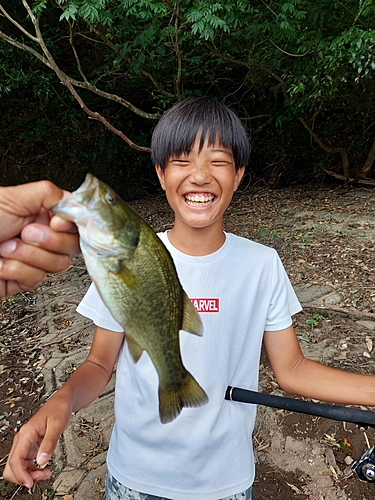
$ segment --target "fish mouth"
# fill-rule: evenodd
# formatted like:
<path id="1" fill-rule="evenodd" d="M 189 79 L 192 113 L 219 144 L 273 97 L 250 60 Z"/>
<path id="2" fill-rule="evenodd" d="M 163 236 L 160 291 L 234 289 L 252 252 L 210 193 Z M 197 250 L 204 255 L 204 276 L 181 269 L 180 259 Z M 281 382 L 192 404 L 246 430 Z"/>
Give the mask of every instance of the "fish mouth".
<path id="1" fill-rule="evenodd" d="M 82 185 L 75 191 L 60 200 L 57 204 L 53 206 L 51 210 L 54 215 L 58 215 L 65 219 L 76 223 L 77 224 L 84 224 L 90 214 L 89 211 L 89 205 L 91 200 L 94 200 L 94 196 L 99 186 L 98 180 L 90 173 L 88 173 Z"/>
<path id="2" fill-rule="evenodd" d="M 209 193 L 207 192 L 203 193 L 197 192 L 196 193 L 192 192 L 184 195 L 183 197 L 186 204 L 190 206 L 191 207 L 205 207 L 209 206 L 215 201 L 216 197 L 213 193 Z"/>

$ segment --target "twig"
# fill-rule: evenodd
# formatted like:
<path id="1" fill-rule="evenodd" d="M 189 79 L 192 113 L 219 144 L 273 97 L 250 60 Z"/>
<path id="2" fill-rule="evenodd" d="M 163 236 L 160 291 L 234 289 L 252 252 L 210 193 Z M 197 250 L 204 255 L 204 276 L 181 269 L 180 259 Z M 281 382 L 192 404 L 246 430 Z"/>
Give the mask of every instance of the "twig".
<path id="1" fill-rule="evenodd" d="M 351 178 L 345 179 L 345 176 L 342 175 L 332 171 L 328 170 L 325 168 L 323 168 L 323 171 L 327 173 L 329 175 L 337 179 L 345 181 L 345 180 L 349 183 L 354 183 L 372 186 L 375 186 L 375 182 L 374 180 L 358 178 L 358 179 Z"/>
<path id="2" fill-rule="evenodd" d="M 312 304 L 304 304 L 306 303 L 302 304 L 303 309 L 313 309 L 331 311 L 337 312 L 345 314 L 356 317 L 365 317 L 370 318 L 375 320 L 375 313 L 371 313 L 367 312 L 344 308 L 336 306 L 319 306 Z"/>
<path id="3" fill-rule="evenodd" d="M 6 455 L 2 458 L 0 460 L 0 466 L 4 465 L 6 463 L 7 459 L 9 456 L 9 454 Z"/>
<path id="4" fill-rule="evenodd" d="M 21 487 L 20 485 L 10 499 L 10 500 L 14 500 L 12 499 L 15 498 L 18 493 L 23 486 L 21 484 Z"/>
<path id="5" fill-rule="evenodd" d="M 38 312 L 35 312 L 26 316 L 21 317 L 14 320 L 9 324 L 0 329 L 0 333 L 1 333 L 9 329 L 14 327 L 15 324 L 31 318 L 37 315 L 41 311 L 36 311 Z"/>

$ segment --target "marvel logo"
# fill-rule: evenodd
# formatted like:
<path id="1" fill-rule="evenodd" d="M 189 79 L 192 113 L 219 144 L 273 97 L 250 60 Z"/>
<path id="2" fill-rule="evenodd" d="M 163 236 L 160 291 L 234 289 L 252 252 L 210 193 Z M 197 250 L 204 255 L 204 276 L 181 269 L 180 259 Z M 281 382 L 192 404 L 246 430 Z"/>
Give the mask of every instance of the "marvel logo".
<path id="1" fill-rule="evenodd" d="M 217 298 L 190 298 L 191 301 L 198 312 L 219 312 L 219 299 Z"/>

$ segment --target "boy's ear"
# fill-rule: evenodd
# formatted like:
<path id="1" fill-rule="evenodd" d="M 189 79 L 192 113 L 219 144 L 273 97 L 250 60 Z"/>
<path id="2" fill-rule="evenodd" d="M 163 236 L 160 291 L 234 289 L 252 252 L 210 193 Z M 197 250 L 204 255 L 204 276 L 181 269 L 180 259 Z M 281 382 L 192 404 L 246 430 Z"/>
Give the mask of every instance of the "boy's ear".
<path id="1" fill-rule="evenodd" d="M 156 164 L 155 167 L 158 178 L 161 186 L 164 191 L 165 189 L 164 172 L 163 168 L 162 170 L 159 164 Z"/>
<path id="2" fill-rule="evenodd" d="M 245 167 L 240 167 L 236 172 L 235 183 L 235 187 L 234 191 L 236 191 L 242 180 L 245 172 Z"/>

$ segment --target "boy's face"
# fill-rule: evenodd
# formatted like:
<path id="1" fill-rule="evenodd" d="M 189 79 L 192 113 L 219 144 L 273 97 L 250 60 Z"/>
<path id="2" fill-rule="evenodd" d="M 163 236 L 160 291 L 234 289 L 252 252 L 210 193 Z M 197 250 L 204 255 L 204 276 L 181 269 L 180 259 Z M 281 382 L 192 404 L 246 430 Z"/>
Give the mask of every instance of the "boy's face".
<path id="1" fill-rule="evenodd" d="M 203 148 L 199 152 L 199 140 L 196 139 L 189 154 L 170 158 L 164 171 L 156 164 L 156 170 L 162 187 L 166 193 L 167 199 L 175 214 L 176 219 L 190 227 L 199 228 L 207 227 L 217 222 L 221 228 L 223 215 L 231 200 L 234 192 L 240 183 L 244 173 L 244 166 L 236 171 L 235 164 L 231 150 L 223 148 L 218 141 L 212 146 L 208 146 L 207 141 L 203 144 Z"/>

